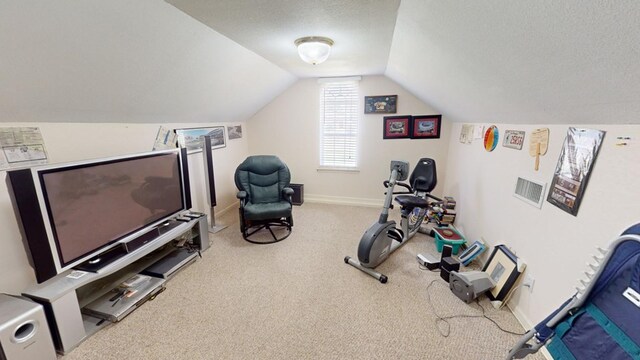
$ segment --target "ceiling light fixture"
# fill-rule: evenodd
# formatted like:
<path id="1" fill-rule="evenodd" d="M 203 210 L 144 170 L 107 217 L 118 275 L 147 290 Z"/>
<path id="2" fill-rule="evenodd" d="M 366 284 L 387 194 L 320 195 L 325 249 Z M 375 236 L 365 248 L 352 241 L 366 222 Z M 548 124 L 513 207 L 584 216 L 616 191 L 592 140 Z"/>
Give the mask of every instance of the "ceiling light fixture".
<path id="1" fill-rule="evenodd" d="M 322 63 L 329 57 L 332 45 L 334 44 L 333 40 L 326 37 L 308 36 L 310 37 L 303 37 L 298 39 L 294 42 L 298 49 L 298 53 L 302 60 L 310 64 L 315 65 Z"/>

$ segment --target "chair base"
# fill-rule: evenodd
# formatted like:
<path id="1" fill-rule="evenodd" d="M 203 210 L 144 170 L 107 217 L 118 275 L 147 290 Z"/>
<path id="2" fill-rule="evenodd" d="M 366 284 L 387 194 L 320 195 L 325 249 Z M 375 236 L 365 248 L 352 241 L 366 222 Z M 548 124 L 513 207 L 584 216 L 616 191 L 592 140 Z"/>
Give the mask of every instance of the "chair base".
<path id="1" fill-rule="evenodd" d="M 282 219 L 280 220 L 249 221 L 241 225 L 241 231 L 244 239 L 250 243 L 259 244 L 272 244 L 284 240 L 291 234 L 292 228 L 292 222 L 288 219 Z M 249 238 L 263 229 L 267 229 L 270 233 L 273 240 L 271 241 L 259 241 Z M 280 228 L 285 228 L 287 233 L 283 236 L 277 237 L 271 227 Z"/>

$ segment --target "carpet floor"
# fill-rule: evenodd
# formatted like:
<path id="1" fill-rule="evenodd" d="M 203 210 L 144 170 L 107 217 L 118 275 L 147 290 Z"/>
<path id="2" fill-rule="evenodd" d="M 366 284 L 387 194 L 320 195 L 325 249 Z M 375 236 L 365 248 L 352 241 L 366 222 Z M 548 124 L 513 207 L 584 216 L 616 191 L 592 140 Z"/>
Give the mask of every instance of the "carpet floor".
<path id="1" fill-rule="evenodd" d="M 494 309 L 485 297 L 478 303 L 466 304 L 453 295 L 438 274 L 420 269 L 416 260 L 417 253 L 430 253 L 438 257 L 433 238 L 419 233 L 376 269 L 389 277 L 388 284 L 383 284 L 343 262 L 346 255 L 357 258 L 357 246 L 364 230 L 377 220 L 380 209 L 373 208 L 306 203 L 294 209 L 294 229 L 289 239 L 270 245 L 255 245 L 242 240 L 234 210 L 219 219 L 216 223 L 228 225 L 226 229 L 210 236 L 212 246 L 198 261 L 173 277 L 167 284 L 166 290 L 122 320 L 99 331 L 61 359 L 67 360 L 80 359 L 307 359 L 503 359 L 519 337 L 502 331 L 488 319 L 481 317 L 483 312 L 505 330 L 520 333 L 525 332 L 510 311 Z M 545 359 L 539 353 L 527 359 Z M 400 220 L 395 211 L 391 217 Z M 438 317 L 450 318 L 439 322 Z"/>

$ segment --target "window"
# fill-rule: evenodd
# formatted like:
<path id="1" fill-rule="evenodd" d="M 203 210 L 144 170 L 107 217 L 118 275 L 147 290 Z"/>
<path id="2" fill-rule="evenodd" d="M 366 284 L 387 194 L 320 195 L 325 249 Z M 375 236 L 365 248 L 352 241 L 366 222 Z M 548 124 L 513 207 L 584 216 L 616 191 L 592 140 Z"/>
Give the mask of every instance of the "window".
<path id="1" fill-rule="evenodd" d="M 357 165 L 358 133 L 358 122 L 360 113 L 358 77 L 345 79 L 321 79 L 320 102 L 320 168 L 355 169 Z"/>

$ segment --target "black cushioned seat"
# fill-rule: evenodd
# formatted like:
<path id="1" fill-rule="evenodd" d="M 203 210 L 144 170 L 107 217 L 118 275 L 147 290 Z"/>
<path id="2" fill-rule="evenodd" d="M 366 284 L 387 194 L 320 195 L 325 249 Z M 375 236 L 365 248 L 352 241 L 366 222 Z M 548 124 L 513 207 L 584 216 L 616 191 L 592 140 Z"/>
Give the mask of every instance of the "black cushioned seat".
<path id="1" fill-rule="evenodd" d="M 416 196 L 416 194 L 424 194 L 435 199 L 430 193 L 434 189 L 437 184 L 436 166 L 434 160 L 429 158 L 420 158 L 409 179 L 409 185 L 402 185 L 414 194 L 408 195 L 399 195 L 395 197 L 395 201 L 400 204 L 403 209 L 406 213 L 412 212 L 414 208 L 428 208 L 430 204 L 428 200 L 423 196 Z"/>
<path id="2" fill-rule="evenodd" d="M 426 208 L 429 206 L 429 202 L 425 199 L 412 195 L 399 195 L 395 197 L 395 201 L 404 207 L 408 207 L 415 208 L 415 207 Z"/>
<path id="3" fill-rule="evenodd" d="M 291 203 L 284 201 L 280 201 L 275 203 L 269 203 L 251 204 L 245 205 L 244 212 L 246 219 L 253 220 L 264 220 L 291 216 Z"/>
<path id="4" fill-rule="evenodd" d="M 292 213 L 292 196 L 294 192 L 289 186 L 290 180 L 290 172 L 288 168 L 278 157 L 270 155 L 258 155 L 249 157 L 238 166 L 235 173 L 235 183 L 239 191 L 237 196 L 240 201 L 240 225 L 243 238 L 249 242 L 262 244 L 276 242 L 284 239 L 290 235 L 293 224 Z M 263 229 L 268 229 L 274 241 L 255 241 L 248 238 Z M 278 237 L 271 228 L 285 229 L 286 234 Z"/>

